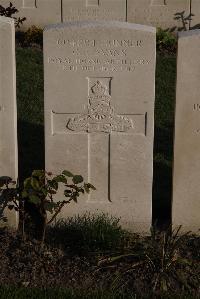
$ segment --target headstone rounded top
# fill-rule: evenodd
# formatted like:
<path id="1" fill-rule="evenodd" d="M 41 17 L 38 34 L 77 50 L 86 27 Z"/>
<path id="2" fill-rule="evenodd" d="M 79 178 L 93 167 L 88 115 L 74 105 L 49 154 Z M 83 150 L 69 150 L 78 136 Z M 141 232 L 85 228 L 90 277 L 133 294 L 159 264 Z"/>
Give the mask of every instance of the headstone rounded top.
<path id="1" fill-rule="evenodd" d="M 129 29 L 141 31 L 151 32 L 155 34 L 156 33 L 156 29 L 155 27 L 137 24 L 124 22 L 116 21 L 76 21 L 72 22 L 68 22 L 50 25 L 46 26 L 44 30 L 45 31 L 47 31 L 57 29 L 71 28 L 77 30 L 77 28 L 82 28 L 80 29 L 89 28 L 97 28 L 95 27 L 104 28 L 112 28 L 112 27 L 125 29 Z"/>
<path id="2" fill-rule="evenodd" d="M 191 37 L 195 35 L 197 36 L 200 35 L 200 29 L 194 29 L 196 30 L 192 30 L 181 32 L 178 33 L 178 37 L 181 38 Z"/>
<path id="3" fill-rule="evenodd" d="M 3 23 L 14 24 L 14 19 L 8 17 L 0 16 L 0 23 Z"/>

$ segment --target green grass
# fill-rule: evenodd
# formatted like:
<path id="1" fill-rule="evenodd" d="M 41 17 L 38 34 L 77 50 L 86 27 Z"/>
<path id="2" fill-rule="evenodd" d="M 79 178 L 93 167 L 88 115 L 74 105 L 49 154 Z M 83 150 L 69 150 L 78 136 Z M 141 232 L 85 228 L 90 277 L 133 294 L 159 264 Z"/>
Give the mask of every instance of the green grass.
<path id="1" fill-rule="evenodd" d="M 17 97 L 18 119 L 18 133 L 19 155 L 19 177 L 22 179 L 30 175 L 33 169 L 44 169 L 44 111 L 43 104 L 44 106 L 43 97 L 43 61 L 42 52 L 38 50 L 26 49 L 18 48 L 16 53 L 17 71 Z"/>
<path id="2" fill-rule="evenodd" d="M 176 56 L 157 56 L 156 77 L 156 97 L 155 114 L 155 118 L 156 126 L 160 127 L 168 125 L 173 123 L 174 117 L 175 92 L 176 72 Z"/>
<path id="3" fill-rule="evenodd" d="M 25 49 L 17 48 L 17 90 L 18 112 L 18 120 L 19 158 L 19 163 L 20 167 L 19 172 L 21 179 L 30 175 L 33 169 L 40 169 L 44 168 L 44 126 L 43 91 L 43 61 L 42 52 L 36 49 Z M 172 165 L 173 141 L 174 111 L 175 95 L 176 65 L 176 56 L 160 57 L 157 58 L 156 85 L 155 122 L 154 166 L 153 211 L 154 209 L 153 217 L 155 221 L 168 223 L 170 219 L 171 207 L 171 197 Z"/>
<path id="4" fill-rule="evenodd" d="M 117 250 L 123 246 L 125 246 L 125 239 L 127 234 L 121 227 L 119 223 L 119 219 L 105 214 L 93 215 L 88 213 L 82 216 L 71 217 L 65 220 L 61 220 L 57 222 L 54 226 L 48 228 L 46 241 L 55 246 L 74 253 L 83 254 L 90 252 L 97 252 L 110 251 Z"/>

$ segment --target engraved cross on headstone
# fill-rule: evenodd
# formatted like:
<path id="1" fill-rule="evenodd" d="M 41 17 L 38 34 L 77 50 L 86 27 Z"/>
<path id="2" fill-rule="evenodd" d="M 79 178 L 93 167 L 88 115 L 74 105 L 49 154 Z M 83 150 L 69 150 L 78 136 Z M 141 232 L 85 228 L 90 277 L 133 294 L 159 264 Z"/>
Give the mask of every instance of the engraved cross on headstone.
<path id="1" fill-rule="evenodd" d="M 100 202 L 111 201 L 110 187 L 111 181 L 110 174 L 111 176 L 111 167 L 112 139 L 112 135 L 121 133 L 124 134 L 136 134 L 135 121 L 143 122 L 143 128 L 144 126 L 143 134 L 145 134 L 145 124 L 146 114 L 125 114 L 118 115 L 112 105 L 111 88 L 111 84 L 112 78 L 110 77 L 97 78 L 98 77 L 87 78 L 88 82 L 88 103 L 82 114 L 59 113 L 51 111 L 53 120 L 52 123 L 54 127 L 51 133 L 55 134 L 60 130 L 56 128 L 56 124 L 61 122 L 63 127 L 63 118 L 65 121 L 65 133 L 80 135 L 78 134 L 87 134 L 88 144 L 88 181 L 94 184 L 97 190 L 93 196 L 94 201 L 98 200 Z"/>

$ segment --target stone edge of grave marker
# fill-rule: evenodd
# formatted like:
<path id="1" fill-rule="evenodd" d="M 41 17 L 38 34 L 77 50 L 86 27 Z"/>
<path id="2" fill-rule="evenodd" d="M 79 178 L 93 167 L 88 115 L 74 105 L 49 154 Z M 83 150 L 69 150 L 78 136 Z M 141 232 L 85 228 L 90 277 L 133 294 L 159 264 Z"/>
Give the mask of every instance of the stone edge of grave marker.
<path id="1" fill-rule="evenodd" d="M 23 0 L 15 0 L 14 3 L 10 0 L 6 0 L 2 1 L 0 0 L 0 5 L 2 5 L 5 7 L 9 6 L 9 3 L 12 2 L 14 7 L 15 6 L 18 10 L 18 12 L 15 16 L 18 18 L 26 18 L 26 19 L 22 24 L 21 23 L 19 28 L 16 28 L 16 31 L 26 31 L 33 26 L 35 26 L 42 29 L 47 25 L 51 23 L 54 23 L 61 22 L 62 13 L 61 0 L 54 0 L 49 4 L 47 0 L 39 0 L 39 2 L 38 6 L 34 7 L 24 7 L 23 4 Z M 49 5 L 49 6 L 47 13 L 44 12 L 43 5 Z M 48 11 L 52 13 L 49 19 Z M 51 6 L 53 1 L 53 9 Z M 53 11 L 53 16 L 52 14 Z"/>
<path id="2" fill-rule="evenodd" d="M 15 136 L 15 178 L 11 178 L 14 179 L 17 183 L 18 177 L 18 151 L 17 132 L 17 106 L 16 87 L 16 72 L 15 45 L 15 27 L 14 20 L 11 18 L 0 16 L 0 22 L 1 26 L 4 24 L 10 24 L 11 26 L 12 37 L 11 35 L 12 43 L 12 47 L 13 67 L 13 76 L 12 80 L 13 84 L 13 93 L 14 117 L 13 122 L 14 120 Z M 12 212 L 15 216 L 15 220 L 10 223 L 10 225 L 8 221 L 8 226 L 17 229 L 19 221 L 18 212 Z"/>
<path id="3" fill-rule="evenodd" d="M 108 27 L 113 26 L 118 27 L 124 29 L 130 29 L 144 31 L 152 33 L 156 33 L 156 28 L 152 26 L 138 24 L 125 22 L 115 21 L 75 21 L 71 22 L 66 22 L 62 23 L 52 24 L 45 26 L 44 31 L 44 32 L 52 29 L 56 29 L 59 28 L 59 29 L 67 27 L 76 27 L 87 28 L 97 27 Z"/>
<path id="4" fill-rule="evenodd" d="M 0 16 L 0 21 L 6 23 L 13 25 L 14 25 L 14 20 L 11 18 L 3 16 Z"/>
<path id="5" fill-rule="evenodd" d="M 81 28 L 81 29 L 104 28 L 111 28 L 112 30 L 112 27 L 123 29 L 131 29 L 137 31 L 141 31 L 152 34 L 155 36 L 155 41 L 156 39 L 156 28 L 151 26 L 137 24 L 124 22 L 114 21 L 74 21 L 72 22 L 67 22 L 59 24 L 51 24 L 45 27 L 44 30 L 44 34 L 43 36 L 45 42 L 47 38 L 48 38 L 48 33 L 55 30 L 55 32 L 58 30 L 63 29 L 63 33 L 65 29 L 72 29 L 70 30 Z M 137 232 L 139 232 L 145 235 L 149 235 L 152 222 L 151 223 L 152 219 L 152 217 L 150 223 L 149 221 L 148 229 L 146 225 L 145 228 L 141 229 L 141 227 L 137 227 Z M 44 41 L 44 51 L 46 51 L 46 46 Z M 152 194 L 150 195 L 151 199 L 151 207 L 152 205 Z M 152 174 L 151 184 L 153 183 L 153 176 Z M 151 217 L 152 215 L 152 207 L 150 211 Z M 155 86 L 154 88 L 154 99 L 155 97 Z M 156 59 L 156 50 L 155 52 L 155 61 Z M 153 163 L 152 165 L 152 172 L 153 174 Z M 153 146 L 152 148 L 152 153 L 153 151 Z M 152 130 L 154 131 L 154 127 Z M 155 82 L 155 77 L 154 80 Z"/>
<path id="6" fill-rule="evenodd" d="M 200 235 L 200 227 L 194 226 L 190 226 L 192 225 L 187 226 L 182 223 L 177 223 L 176 219 L 176 215 L 173 208 L 174 206 L 174 197 L 175 173 L 175 163 L 176 153 L 175 148 L 176 144 L 175 139 L 176 141 L 176 125 L 177 105 L 177 97 L 180 92 L 179 89 L 179 82 L 180 70 L 178 67 L 178 65 L 182 63 L 181 59 L 179 57 L 179 50 L 178 50 L 177 55 L 177 64 L 176 73 L 177 71 L 176 84 L 176 93 L 175 112 L 175 118 L 174 137 L 173 156 L 172 178 L 172 217 L 171 215 L 172 221 L 172 226 L 174 230 L 181 228 L 180 230 L 180 234 L 183 233 L 193 232 L 194 233 Z M 178 48 L 179 49 L 181 41 L 182 41 L 186 38 L 189 39 L 195 36 L 200 37 L 200 29 L 194 29 L 188 31 L 178 32 Z"/>
<path id="7" fill-rule="evenodd" d="M 151 0 L 146 0 L 146 6 L 144 3 L 143 11 L 145 8 L 146 12 L 143 16 L 143 21 L 142 19 L 141 23 L 144 24 L 151 26 L 155 26 L 152 24 L 152 20 L 148 19 L 150 18 L 148 17 L 152 6 L 151 4 Z M 131 13 L 131 8 L 130 10 L 133 1 L 137 3 L 137 1 L 139 2 L 140 0 L 127 0 L 127 21 L 132 23 L 133 21 L 134 23 L 134 18 Z M 175 27 L 176 24 L 174 22 L 175 18 L 171 20 L 171 25 L 166 25 L 162 26 L 161 22 L 159 26 L 159 24 L 156 25 L 157 28 L 161 27 L 163 30 L 168 29 Z M 186 4 L 186 6 L 184 5 L 181 10 L 182 11 L 187 11 L 188 14 L 190 14 L 192 6 L 191 1 L 192 0 L 187 0 Z M 190 22 L 188 22 L 186 26 L 187 30 L 189 30 L 190 24 Z M 136 23 L 140 24 L 140 22 L 136 16 L 135 21 Z M 162 7 L 164 5 L 158 5 L 160 4 L 154 6 L 158 8 L 158 9 Z M 139 8 L 139 14 L 141 9 L 142 8 Z M 165 22 L 168 23 L 167 18 Z M 176 28 L 175 33 L 177 30 Z M 138 7 L 135 8 L 138 9 Z"/>
<path id="8" fill-rule="evenodd" d="M 191 11 L 192 17 L 190 23 L 190 28 L 192 28 L 191 32 L 192 31 L 198 29 L 200 29 L 200 11 L 197 9 L 200 8 L 200 1 L 198 0 L 191 0 Z"/>
<path id="9" fill-rule="evenodd" d="M 200 35 L 200 29 L 194 29 L 192 30 L 180 32 L 178 32 L 178 38 L 181 39 L 186 37 L 190 37 L 198 35 Z"/>

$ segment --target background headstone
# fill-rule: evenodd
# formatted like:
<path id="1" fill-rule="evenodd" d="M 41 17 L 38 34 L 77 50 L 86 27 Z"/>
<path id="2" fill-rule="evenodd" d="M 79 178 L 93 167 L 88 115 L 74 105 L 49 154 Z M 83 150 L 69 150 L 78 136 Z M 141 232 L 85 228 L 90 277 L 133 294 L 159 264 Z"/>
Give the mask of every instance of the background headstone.
<path id="1" fill-rule="evenodd" d="M 73 21 L 94 20 L 109 20 L 126 21 L 126 0 L 63 0 L 63 21 Z"/>
<path id="2" fill-rule="evenodd" d="M 116 22 L 76 22 L 53 26 L 49 26 L 44 32 L 45 103 L 46 170 L 58 173 L 66 168 L 76 174 L 80 174 L 97 188 L 91 195 L 80 200 L 78 204 L 70 204 L 61 215 L 62 218 L 79 213 L 101 211 L 120 217 L 123 226 L 134 231 L 147 232 L 151 225 L 153 158 L 154 97 L 155 77 L 155 50 L 156 32 L 154 28 L 140 25 Z"/>
<path id="3" fill-rule="evenodd" d="M 0 4 L 4 6 L 5 7 L 9 6 L 9 3 L 12 2 L 13 6 L 15 6 L 19 11 L 20 12 L 14 15 L 16 17 L 26 17 L 26 20 L 20 28 L 21 29 L 25 30 L 29 28 L 30 26 L 34 25 L 42 28 L 48 24 L 59 23 L 61 22 L 61 0 L 14 0 L 10 1 L 6 0 L 0 0 Z"/>
<path id="4" fill-rule="evenodd" d="M 127 21 L 133 23 L 143 24 L 147 25 L 151 25 L 156 27 L 160 27 L 164 29 L 173 28 L 185 28 L 189 29 L 189 22 L 187 19 L 190 14 L 190 0 L 127 0 Z"/>
<path id="5" fill-rule="evenodd" d="M 200 29 L 200 1 L 198 0 L 192 0 L 191 7 L 191 12 L 192 16 L 191 17 L 190 28 L 193 29 Z"/>
<path id="6" fill-rule="evenodd" d="M 177 82 L 176 112 L 175 121 L 175 134 L 174 157 L 174 168 L 173 191 L 173 207 L 172 211 L 173 217 L 173 225 L 177 226 L 182 224 L 185 231 L 190 230 L 194 232 L 200 229 L 200 186 L 199 182 L 200 178 L 200 166 L 199 162 L 200 158 L 200 77 L 200 62 L 199 58 L 200 40 L 200 30 L 196 30 L 179 34 L 178 57 Z"/>
<path id="7" fill-rule="evenodd" d="M 15 55 L 15 30 L 13 20 L 5 17 L 0 17 L 0 176 L 8 176 L 16 180 L 18 175 L 18 165 L 17 142 L 17 122 L 16 99 L 16 78 Z M 9 212 L 3 211 L 4 216 L 8 217 L 8 225 L 16 227 L 17 223 L 17 217 L 15 212 Z M 2 211 L 4 204 L 0 196 L 0 220 L 2 217 Z M 0 221 L 0 225 L 3 223 Z"/>

